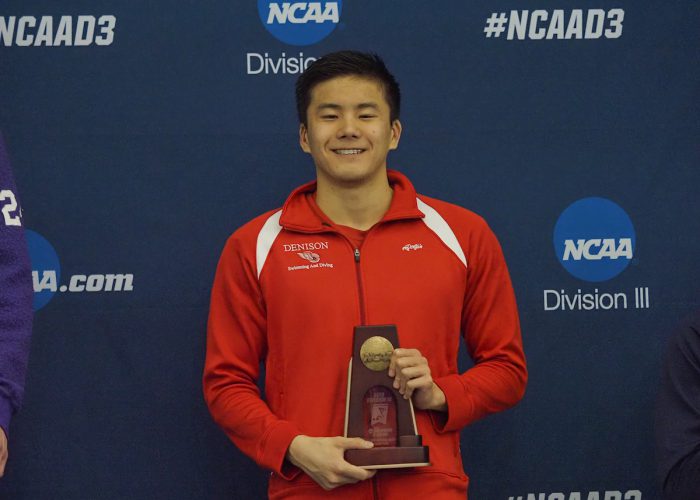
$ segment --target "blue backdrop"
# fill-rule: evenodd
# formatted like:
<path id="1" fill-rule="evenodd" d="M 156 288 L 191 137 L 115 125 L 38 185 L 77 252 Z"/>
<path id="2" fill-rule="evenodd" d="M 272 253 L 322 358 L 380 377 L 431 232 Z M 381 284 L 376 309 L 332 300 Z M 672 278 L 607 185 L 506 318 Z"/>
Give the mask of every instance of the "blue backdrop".
<path id="1" fill-rule="evenodd" d="M 404 98 L 401 148 L 390 156 L 389 165 L 408 174 L 420 192 L 468 207 L 487 218 L 503 245 L 516 289 L 530 374 L 527 394 L 518 407 L 470 426 L 463 432 L 462 448 L 473 500 L 656 499 L 651 416 L 661 356 L 672 325 L 700 304 L 700 200 L 700 77 L 700 5 L 693 1 L 460 1 L 420 2 L 323 1 L 304 10 L 269 1 L 141 2 L 10 0 L 0 5 L 0 125 L 15 173 L 31 244 L 37 308 L 24 407 L 12 423 L 9 466 L 0 484 L 0 497 L 13 499 L 244 498 L 265 496 L 267 476 L 229 442 L 209 418 L 201 393 L 208 295 L 219 253 L 228 234 L 253 216 L 279 206 L 292 188 L 314 177 L 311 161 L 298 147 L 293 87 L 300 66 L 329 51 L 348 48 L 380 52 L 401 83 Z"/>

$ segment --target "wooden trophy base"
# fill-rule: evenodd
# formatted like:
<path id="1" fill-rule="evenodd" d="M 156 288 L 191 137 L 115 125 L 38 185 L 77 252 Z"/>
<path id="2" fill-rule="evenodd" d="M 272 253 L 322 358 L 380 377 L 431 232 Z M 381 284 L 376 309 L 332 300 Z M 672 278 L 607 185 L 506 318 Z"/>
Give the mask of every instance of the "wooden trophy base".
<path id="1" fill-rule="evenodd" d="M 370 449 L 350 449 L 345 451 L 345 457 L 346 461 L 364 469 L 387 469 L 417 467 L 429 466 L 429 451 L 428 447 L 422 446 L 421 436 L 411 435 L 409 436 L 399 436 L 400 446 L 396 447 L 378 447 Z"/>

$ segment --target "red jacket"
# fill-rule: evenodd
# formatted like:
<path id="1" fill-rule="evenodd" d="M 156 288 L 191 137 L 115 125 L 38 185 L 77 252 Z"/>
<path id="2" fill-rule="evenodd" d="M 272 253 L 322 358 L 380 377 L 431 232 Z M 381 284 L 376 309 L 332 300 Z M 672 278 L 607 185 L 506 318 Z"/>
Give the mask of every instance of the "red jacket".
<path id="1" fill-rule="evenodd" d="M 334 436 L 343 435 L 348 364 L 352 351 L 353 326 L 360 324 L 396 324 L 401 347 L 418 349 L 428 360 L 434 382 L 446 393 L 448 413 L 416 410 L 417 429 L 430 449 L 431 466 L 418 469 L 381 470 L 373 479 L 333 490 L 333 498 L 401 498 L 424 495 L 428 498 L 465 498 L 468 479 L 463 470 L 459 444 L 459 429 L 484 416 L 517 404 L 524 392 L 527 375 L 514 293 L 500 246 L 484 220 L 468 210 L 417 194 L 408 179 L 400 173 L 388 171 L 394 193 L 389 210 L 378 224 L 371 228 L 359 250 L 332 225 L 313 203 L 314 182 L 300 187 L 291 194 L 282 209 L 261 215 L 237 230 L 227 241 L 218 266 L 212 293 L 203 384 L 211 415 L 235 444 L 260 465 L 273 471 L 268 489 L 271 497 L 323 497 L 328 494 L 298 469 L 283 460 L 288 447 L 295 435 Z M 475 365 L 464 373 L 458 373 L 457 358 L 460 331 Z M 265 364 L 265 401 L 256 386 L 262 360 Z"/>

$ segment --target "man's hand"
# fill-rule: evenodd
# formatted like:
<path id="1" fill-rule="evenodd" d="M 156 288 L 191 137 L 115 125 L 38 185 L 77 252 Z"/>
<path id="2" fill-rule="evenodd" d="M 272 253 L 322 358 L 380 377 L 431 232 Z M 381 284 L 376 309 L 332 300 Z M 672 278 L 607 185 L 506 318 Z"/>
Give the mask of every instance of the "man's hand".
<path id="1" fill-rule="evenodd" d="M 419 409 L 428 410 L 447 411 L 447 406 L 444 392 L 433 381 L 427 359 L 416 349 L 395 349 L 391 357 L 388 375 L 394 379 L 393 388 L 398 389 L 405 399 L 412 398 L 414 406 Z"/>
<path id="2" fill-rule="evenodd" d="M 8 458 L 8 448 L 7 437 L 3 429 L 0 426 L 0 478 L 4 475 L 5 466 Z"/>
<path id="3" fill-rule="evenodd" d="M 342 485 L 354 483 L 373 477 L 377 470 L 368 470 L 357 467 L 344 460 L 344 450 L 349 449 L 365 449 L 373 447 L 373 443 L 359 438 L 331 437 L 314 437 L 299 435 L 292 440 L 287 453 L 287 459 L 306 473 L 325 490 L 330 490 Z"/>

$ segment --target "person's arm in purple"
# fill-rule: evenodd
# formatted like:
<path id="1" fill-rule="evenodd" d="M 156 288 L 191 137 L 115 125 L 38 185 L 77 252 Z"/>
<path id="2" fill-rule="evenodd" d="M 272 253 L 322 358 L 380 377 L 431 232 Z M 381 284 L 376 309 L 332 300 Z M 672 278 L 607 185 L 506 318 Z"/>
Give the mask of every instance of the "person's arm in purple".
<path id="1" fill-rule="evenodd" d="M 7 440 L 11 416 L 19 409 L 23 397 L 32 325 L 32 293 L 31 271 L 20 207 L 15 185 L 11 174 L 8 156 L 0 135 L 0 476 L 3 476 L 8 455 Z"/>

